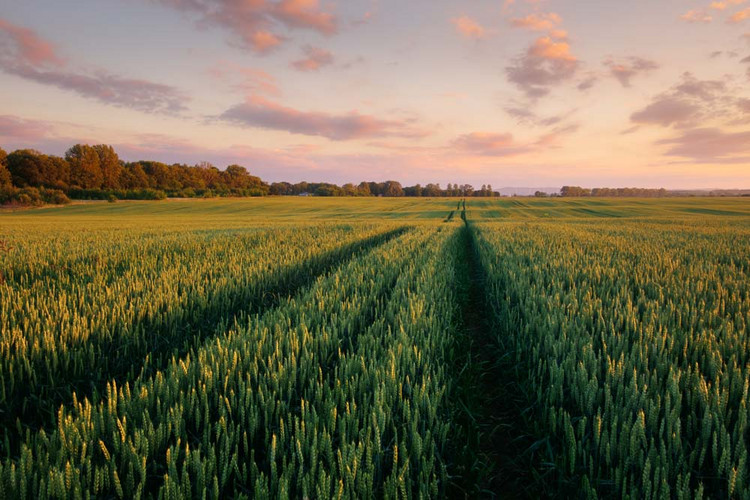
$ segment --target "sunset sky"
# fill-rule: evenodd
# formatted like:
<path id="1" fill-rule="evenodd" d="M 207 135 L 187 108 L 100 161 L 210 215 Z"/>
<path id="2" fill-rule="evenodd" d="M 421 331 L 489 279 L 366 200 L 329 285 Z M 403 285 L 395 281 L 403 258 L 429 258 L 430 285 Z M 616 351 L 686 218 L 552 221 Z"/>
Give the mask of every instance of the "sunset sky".
<path id="1" fill-rule="evenodd" d="M 193 164 L 208 160 L 221 168 L 236 162 L 266 180 L 351 182 L 394 179 L 406 184 L 441 182 L 540 187 L 564 185 L 687 188 L 750 188 L 750 0 L 473 0 L 469 1 L 421 0 L 0 0 L 0 146 L 7 151 L 29 147 L 61 156 L 72 143 L 111 143 L 124 160 L 148 159 Z"/>

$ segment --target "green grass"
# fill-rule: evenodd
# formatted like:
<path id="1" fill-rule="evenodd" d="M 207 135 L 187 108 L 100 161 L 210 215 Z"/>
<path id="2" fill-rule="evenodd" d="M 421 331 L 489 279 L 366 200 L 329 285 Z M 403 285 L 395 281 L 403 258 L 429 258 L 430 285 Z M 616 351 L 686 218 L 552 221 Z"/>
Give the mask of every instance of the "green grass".
<path id="1" fill-rule="evenodd" d="M 195 227 L 206 225 L 236 228 L 272 224 L 338 220 L 343 221 L 392 219 L 406 221 L 438 221 L 444 219 L 456 206 L 456 198 L 314 198 L 280 197 L 274 198 L 187 200 L 182 199 L 159 201 L 121 201 L 113 204 L 104 202 L 81 202 L 66 206 L 14 211 L 8 210 L 0 211 L 0 220 L 4 226 L 74 222 L 110 226 L 115 217 L 119 226 L 161 225 L 165 223 Z M 680 198 L 648 199 L 634 198 L 620 199 L 500 198 L 496 199 L 470 199 L 467 208 L 467 216 L 474 220 L 498 220 L 507 221 L 541 219 L 640 218 L 658 218 L 663 219 L 705 216 L 750 217 L 750 198 Z"/>

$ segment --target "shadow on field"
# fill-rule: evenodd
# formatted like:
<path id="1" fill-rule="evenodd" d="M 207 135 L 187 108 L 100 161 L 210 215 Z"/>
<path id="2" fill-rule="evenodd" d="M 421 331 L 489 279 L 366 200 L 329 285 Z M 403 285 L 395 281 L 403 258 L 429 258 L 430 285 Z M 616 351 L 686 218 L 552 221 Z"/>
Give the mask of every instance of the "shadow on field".
<path id="1" fill-rule="evenodd" d="M 96 402 L 110 381 L 116 381 L 118 386 L 137 377 L 147 376 L 163 368 L 174 357 L 182 357 L 192 348 L 198 346 L 212 335 L 227 328 L 234 322 L 279 306 L 283 301 L 310 286 L 317 278 L 330 272 L 346 262 L 407 232 L 408 227 L 401 227 L 348 244 L 283 270 L 272 277 L 268 285 L 254 293 L 238 293 L 235 288 L 219 290 L 203 303 L 205 307 L 198 313 L 199 321 L 189 321 L 180 314 L 166 311 L 155 320 L 148 318 L 138 324 L 126 325 L 129 330 L 147 332 L 152 341 L 136 348 L 128 344 L 128 336 L 97 336 L 83 345 L 70 348 L 112 354 L 94 358 L 93 364 L 85 366 L 74 365 L 60 366 L 52 374 L 44 360 L 32 361 L 33 371 L 39 379 L 49 382 L 30 387 L 20 381 L 0 409 L 0 455 L 15 457 L 20 453 L 20 444 L 26 431 L 55 428 L 57 411 L 60 405 L 71 401 L 74 391 L 79 401 L 86 397 Z M 69 351 L 68 359 L 76 359 Z"/>
<path id="2" fill-rule="evenodd" d="M 486 274 L 479 260 L 474 233 L 464 214 L 466 209 L 461 215 L 464 220 L 462 253 L 456 273 L 460 308 L 460 318 L 456 348 L 457 358 L 455 375 L 457 382 L 456 421 L 460 423 L 455 433 L 457 459 L 449 491 L 451 498 L 534 498 L 555 497 L 558 492 L 553 491 L 544 465 L 547 451 L 540 446 L 543 442 L 534 437 L 529 420 L 532 410 L 531 399 L 522 388 L 512 348 L 503 344 L 503 336 L 507 333 L 500 330 L 486 292 Z"/>

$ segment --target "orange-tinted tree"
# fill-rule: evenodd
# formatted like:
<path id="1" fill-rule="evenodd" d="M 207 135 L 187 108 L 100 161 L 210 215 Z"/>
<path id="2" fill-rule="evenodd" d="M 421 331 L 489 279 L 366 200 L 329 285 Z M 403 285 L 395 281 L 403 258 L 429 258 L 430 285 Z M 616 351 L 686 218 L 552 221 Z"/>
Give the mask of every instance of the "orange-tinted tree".
<path id="1" fill-rule="evenodd" d="M 65 157 L 70 166 L 70 186 L 85 189 L 92 189 L 101 188 L 103 184 L 104 178 L 98 153 L 93 147 L 86 145 L 76 144 L 67 151 Z"/>

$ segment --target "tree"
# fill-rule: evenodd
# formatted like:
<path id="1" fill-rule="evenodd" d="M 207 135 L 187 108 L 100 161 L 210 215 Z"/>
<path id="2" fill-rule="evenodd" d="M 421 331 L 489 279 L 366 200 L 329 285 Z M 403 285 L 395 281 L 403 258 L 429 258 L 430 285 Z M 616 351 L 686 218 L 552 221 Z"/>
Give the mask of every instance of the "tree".
<path id="1" fill-rule="evenodd" d="M 12 186 L 12 178 L 10 173 L 7 167 L 7 155 L 5 151 L 0 147 L 0 188 L 6 188 Z"/>
<path id="2" fill-rule="evenodd" d="M 222 178 L 221 171 L 209 162 L 203 162 L 198 165 L 199 171 L 204 182 L 206 187 L 210 189 L 216 189 L 222 187 Z"/>
<path id="3" fill-rule="evenodd" d="M 137 163 L 129 163 L 124 166 L 121 178 L 121 187 L 127 189 L 144 189 L 149 187 L 149 179 L 142 167 L 140 163 L 136 162 Z"/>
<path id="4" fill-rule="evenodd" d="M 245 189 L 249 188 L 251 183 L 250 176 L 246 168 L 239 165 L 234 164 L 228 166 L 224 172 L 227 186 L 231 189 Z"/>
<path id="5" fill-rule="evenodd" d="M 55 187 L 57 179 L 57 173 L 55 170 L 55 166 L 46 155 L 34 150 L 25 149 L 23 150 L 17 150 L 8 155 L 6 161 L 8 170 L 11 175 L 12 183 L 17 187 Z"/>
<path id="6" fill-rule="evenodd" d="M 400 183 L 396 181 L 386 181 L 384 187 L 382 194 L 387 197 L 399 197 L 404 196 L 404 191 Z"/>
<path id="7" fill-rule="evenodd" d="M 68 190 L 70 187 L 70 165 L 64 158 L 57 156 L 47 156 L 46 159 L 50 166 L 51 176 L 45 185 L 60 190 Z"/>
<path id="8" fill-rule="evenodd" d="M 564 197 L 575 197 L 588 196 L 592 194 L 590 189 L 583 188 L 579 186 L 562 186 L 560 194 Z"/>
<path id="9" fill-rule="evenodd" d="M 145 173 L 148 177 L 150 187 L 161 190 L 170 191 L 180 190 L 183 186 L 178 176 L 177 169 L 163 163 L 154 161 L 142 161 L 141 164 Z"/>
<path id="10" fill-rule="evenodd" d="M 340 187 L 343 195 L 346 196 L 358 196 L 358 194 L 357 187 L 352 183 L 346 183 Z"/>
<path id="11" fill-rule="evenodd" d="M 459 189 L 460 190 L 460 194 L 464 196 L 469 197 L 473 196 L 474 189 L 471 185 L 467 184 L 463 185 L 461 185 Z"/>
<path id="12" fill-rule="evenodd" d="M 271 184 L 270 189 L 270 195 L 289 195 L 293 194 L 293 188 L 291 184 L 287 182 L 276 182 Z"/>
<path id="13" fill-rule="evenodd" d="M 65 158 L 70 165 L 70 180 L 71 186 L 75 186 L 84 189 L 94 189 L 102 187 L 104 178 L 100 163 L 98 152 L 92 146 L 86 145 L 76 144 L 66 152 Z"/>
<path id="14" fill-rule="evenodd" d="M 117 189 L 121 188 L 121 177 L 123 170 L 120 160 L 112 146 L 101 144 L 92 147 L 98 156 L 103 179 L 102 187 L 108 189 Z"/>
<path id="15" fill-rule="evenodd" d="M 438 197 L 442 196 L 442 190 L 439 184 L 428 183 L 422 190 L 423 196 L 430 197 Z"/>
<path id="16" fill-rule="evenodd" d="M 365 182 L 361 182 L 357 187 L 358 192 L 360 196 L 372 196 L 373 193 L 371 192 L 369 183 Z"/>

